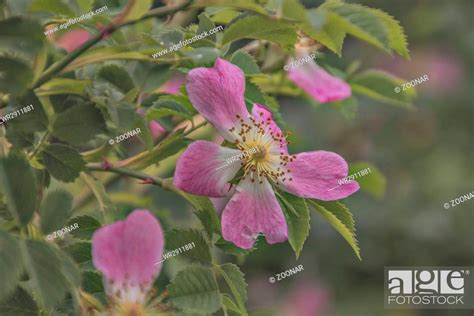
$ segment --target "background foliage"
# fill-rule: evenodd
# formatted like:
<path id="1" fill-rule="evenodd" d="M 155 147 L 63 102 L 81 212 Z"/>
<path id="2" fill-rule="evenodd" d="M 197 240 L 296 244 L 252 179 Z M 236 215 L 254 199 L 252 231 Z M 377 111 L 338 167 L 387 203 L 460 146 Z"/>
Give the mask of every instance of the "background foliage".
<path id="1" fill-rule="evenodd" d="M 0 315 L 76 315 L 82 310 L 103 311 L 107 303 L 100 275 L 91 264 L 90 239 L 96 228 L 123 218 L 135 208 L 149 208 L 165 227 L 167 250 L 194 241 L 197 248 L 167 261 L 155 285 L 158 292 L 168 289 L 164 304 L 183 314 L 276 315 L 295 289 L 306 279 L 327 293 L 328 315 L 392 315 L 382 305 L 383 266 L 395 265 L 471 265 L 474 259 L 472 251 L 473 228 L 472 202 L 445 211 L 443 203 L 472 190 L 472 96 L 467 91 L 472 82 L 472 42 L 451 33 L 470 29 L 466 13 L 470 2 L 364 1 L 353 3 L 331 0 L 325 2 L 200 0 L 180 3 L 189 10 L 167 19 L 174 7 L 163 9 L 158 1 L 117 1 L 0 0 L 0 90 L 3 115 L 33 103 L 35 110 L 4 123 L 1 129 L 0 188 Z M 242 68 L 246 76 L 246 103 L 249 108 L 255 101 L 270 106 L 279 124 L 293 131 L 291 152 L 323 148 L 340 153 L 350 162 L 352 172 L 369 166 L 373 172 L 361 181 L 362 192 L 347 201 L 324 202 L 304 199 L 282 193 L 278 196 L 289 224 L 289 243 L 268 246 L 262 236 L 253 250 L 245 252 L 222 239 L 218 215 L 208 199 L 189 195 L 174 188 L 170 179 L 179 153 L 194 139 L 214 139 L 215 131 L 203 123 L 182 89 L 179 95 L 168 95 L 159 90 L 165 82 L 196 67 L 211 66 L 219 55 Z M 327 48 L 318 52 L 317 64 L 350 83 L 354 96 L 338 103 L 317 104 L 288 80 L 283 68 L 298 38 L 299 29 Z M 70 27 L 90 31 L 90 40 L 69 54 L 42 33 L 46 25 L 60 23 L 107 4 L 109 10 Z M 224 31 L 154 60 L 152 54 L 218 25 L 225 25 Z M 431 80 L 421 85 L 418 100 L 414 88 L 396 94 L 394 87 L 427 73 Z M 303 273 L 272 285 L 267 278 L 300 264 L 306 266 Z M 139 136 L 112 146 L 107 140 L 138 127 L 143 131 Z M 77 222 L 80 228 L 50 242 L 46 235 Z M 157 119 L 166 129 L 159 139 L 153 139 L 147 123 Z M 396 315 L 445 315 L 443 311 L 401 311 Z M 411 40 L 409 54 L 405 32 Z M 354 219 L 359 233 L 357 242 Z M 257 42 L 257 49 L 248 49 Z"/>

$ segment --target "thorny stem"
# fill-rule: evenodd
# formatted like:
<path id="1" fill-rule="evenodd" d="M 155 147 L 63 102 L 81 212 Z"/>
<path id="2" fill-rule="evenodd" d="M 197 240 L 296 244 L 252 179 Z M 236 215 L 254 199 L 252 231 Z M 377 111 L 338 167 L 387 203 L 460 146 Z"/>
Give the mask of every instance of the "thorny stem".
<path id="1" fill-rule="evenodd" d="M 100 32 L 91 38 L 77 49 L 72 52 L 59 61 L 54 64 L 43 73 L 33 86 L 33 89 L 37 88 L 51 79 L 54 75 L 58 73 L 74 60 L 87 50 L 96 44 L 104 38 L 124 26 L 135 24 L 149 18 L 165 16 L 176 12 L 185 8 L 191 4 L 192 0 L 187 0 L 178 5 L 170 7 L 161 7 L 154 9 L 143 15 L 140 19 L 129 21 L 115 25 L 113 22 L 107 26 Z"/>
<path id="2" fill-rule="evenodd" d="M 106 172 L 110 172 L 131 177 L 145 181 L 145 183 L 150 184 L 156 185 L 161 187 L 164 189 L 171 189 L 172 184 L 170 179 L 165 179 L 158 177 L 146 174 L 142 172 L 119 167 L 108 166 L 104 167 L 101 163 L 90 163 L 86 165 L 86 170 L 93 171 Z"/>

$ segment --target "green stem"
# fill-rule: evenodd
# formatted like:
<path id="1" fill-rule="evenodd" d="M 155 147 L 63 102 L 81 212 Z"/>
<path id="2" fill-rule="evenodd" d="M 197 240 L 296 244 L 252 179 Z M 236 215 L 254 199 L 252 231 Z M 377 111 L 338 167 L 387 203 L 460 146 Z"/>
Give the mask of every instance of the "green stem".
<path id="1" fill-rule="evenodd" d="M 29 158 L 30 160 L 35 157 L 35 156 L 39 151 L 44 143 L 46 141 L 50 134 L 50 132 L 49 130 L 45 132 L 45 133 L 38 144 L 34 149 L 32 153 L 29 156 Z"/>
<path id="2" fill-rule="evenodd" d="M 99 163 L 90 163 L 86 165 L 86 169 L 90 171 L 106 172 L 110 172 L 131 177 L 145 181 L 147 181 L 152 184 L 159 186 L 165 189 L 169 188 L 168 187 L 168 181 L 159 177 L 149 175 L 142 172 L 137 171 L 124 168 L 114 167 L 112 166 L 103 168 L 105 167 Z"/>
<path id="3" fill-rule="evenodd" d="M 183 133 L 183 137 L 184 137 L 188 135 L 201 127 L 205 126 L 207 123 L 207 121 L 205 121 L 193 127 L 189 130 L 187 132 Z"/>
<path id="4" fill-rule="evenodd" d="M 103 39 L 105 34 L 109 35 L 124 26 L 135 24 L 149 18 L 156 17 L 165 16 L 186 8 L 191 4 L 192 0 L 187 0 L 177 6 L 169 7 L 161 7 L 154 9 L 143 15 L 140 19 L 129 21 L 116 25 L 112 23 L 105 27 L 106 33 L 102 31 L 97 34 L 90 39 L 77 49 L 72 52 L 46 70 L 33 85 L 33 89 L 37 88 L 51 79 L 54 75 L 58 73 L 79 56 L 87 50 Z"/>

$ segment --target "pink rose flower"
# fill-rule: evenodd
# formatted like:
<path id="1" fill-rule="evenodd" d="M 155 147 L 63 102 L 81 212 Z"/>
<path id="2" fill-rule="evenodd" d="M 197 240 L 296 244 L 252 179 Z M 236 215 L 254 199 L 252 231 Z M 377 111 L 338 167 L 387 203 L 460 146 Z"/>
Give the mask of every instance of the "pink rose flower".
<path id="1" fill-rule="evenodd" d="M 149 128 L 153 139 L 155 140 L 159 138 L 166 133 L 166 129 L 158 122 L 154 120 L 151 120 L 149 123 Z"/>
<path id="2" fill-rule="evenodd" d="M 164 235 L 159 221 L 147 210 L 135 210 L 124 220 L 102 227 L 95 232 L 92 239 L 92 257 L 94 266 L 102 272 L 107 295 L 123 306 L 141 305 L 145 302 L 146 296 L 161 268 L 161 263 L 157 264 L 161 259 L 164 246 Z"/>
<path id="3" fill-rule="evenodd" d="M 184 77 L 183 79 L 182 75 L 177 75 L 164 83 L 159 89 L 158 91 L 164 93 L 168 94 L 177 95 L 180 93 L 180 89 L 184 82 Z"/>
<path id="4" fill-rule="evenodd" d="M 208 141 L 194 141 L 178 159 L 174 179 L 174 185 L 185 192 L 216 198 L 225 197 L 231 188 L 229 183 L 243 166 L 244 173 L 234 193 L 222 212 L 222 228 L 223 238 L 244 249 L 251 248 L 260 232 L 264 234 L 268 243 L 272 244 L 287 240 L 288 232 L 287 223 L 273 190 L 274 186 L 300 197 L 324 200 L 335 200 L 347 197 L 359 189 L 357 182 L 352 182 L 338 186 L 338 180 L 348 176 L 348 165 L 342 157 L 335 153 L 324 151 L 313 151 L 292 155 L 288 153 L 286 138 L 273 120 L 271 112 L 261 105 L 255 103 L 251 114 L 247 111 L 244 100 L 245 81 L 242 69 L 222 59 L 217 59 L 213 68 L 197 68 L 190 71 L 187 76 L 187 89 L 189 97 L 198 112 L 206 118 L 222 135 L 229 142 L 234 143 L 237 149 L 223 147 Z M 244 151 L 250 152 L 253 147 L 257 151 L 236 162 L 226 165 L 226 160 L 239 155 Z"/>
<path id="5" fill-rule="evenodd" d="M 294 67 L 290 67 L 288 74 L 288 78 L 313 98 L 320 103 L 339 101 L 351 96 L 351 87 L 346 82 L 339 78 L 331 75 L 315 63 L 309 55 L 301 53 L 297 55 L 299 59 L 304 58 L 309 61 L 301 65 Z M 289 61 L 295 63 L 294 58 Z"/>
<path id="6" fill-rule="evenodd" d="M 64 49 L 68 52 L 72 52 L 73 51 L 89 40 L 91 36 L 89 32 L 83 29 L 78 28 L 70 31 L 65 34 L 56 40 L 55 41 L 55 45 Z"/>

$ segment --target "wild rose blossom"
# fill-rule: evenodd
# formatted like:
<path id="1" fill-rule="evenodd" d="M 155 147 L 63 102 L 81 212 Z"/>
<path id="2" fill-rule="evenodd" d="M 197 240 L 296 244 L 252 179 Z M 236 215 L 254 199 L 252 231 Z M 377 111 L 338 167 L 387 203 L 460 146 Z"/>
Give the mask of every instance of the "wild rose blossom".
<path id="1" fill-rule="evenodd" d="M 290 67 L 288 73 L 288 78 L 313 98 L 320 103 L 339 101 L 351 96 L 351 88 L 346 82 L 339 78 L 331 75 L 318 65 L 316 63 L 304 50 L 297 51 L 296 49 L 298 60 L 304 59 L 309 61 L 308 62 L 297 67 Z M 291 58 L 289 64 L 296 63 L 295 59 Z"/>
<path id="2" fill-rule="evenodd" d="M 87 31 L 83 29 L 78 28 L 70 31 L 60 37 L 54 41 L 56 46 L 65 49 L 68 53 L 73 51 L 79 47 L 91 38 L 91 34 Z"/>
<path id="3" fill-rule="evenodd" d="M 286 137 L 272 119 L 271 112 L 262 105 L 254 104 L 251 114 L 247 111 L 244 100 L 245 80 L 241 69 L 222 59 L 217 59 L 213 68 L 197 68 L 190 71 L 187 76 L 187 89 L 189 97 L 195 107 L 222 135 L 227 141 L 233 143 L 237 149 L 222 147 L 212 142 L 199 140 L 192 143 L 178 160 L 173 185 L 186 192 L 216 198 L 225 198 L 232 188 L 229 183 L 242 166 L 244 174 L 222 213 L 222 228 L 223 238 L 244 249 L 251 248 L 259 234 L 263 233 L 268 243 L 273 244 L 287 240 L 288 232 L 287 224 L 281 208 L 275 196 L 274 187 L 304 198 L 314 198 L 322 200 L 335 200 L 347 197 L 359 189 L 358 183 L 353 182 L 337 186 L 337 180 L 348 176 L 348 166 L 345 160 L 335 153 L 324 151 L 313 151 L 292 155 L 288 153 Z M 257 147 L 258 151 L 242 160 L 241 164 L 232 164 L 224 168 L 218 168 L 225 164 L 226 160 L 244 151 Z M 336 186 L 334 190 L 328 191 Z"/>
<path id="4" fill-rule="evenodd" d="M 139 209 L 134 211 L 124 220 L 102 227 L 95 232 L 92 239 L 92 257 L 94 266 L 103 273 L 103 280 L 107 295 L 123 309 L 136 312 L 141 311 L 146 298 L 147 293 L 151 287 L 161 268 L 161 264 L 156 264 L 162 257 L 164 245 L 164 237 L 160 222 L 147 210 Z"/>

